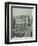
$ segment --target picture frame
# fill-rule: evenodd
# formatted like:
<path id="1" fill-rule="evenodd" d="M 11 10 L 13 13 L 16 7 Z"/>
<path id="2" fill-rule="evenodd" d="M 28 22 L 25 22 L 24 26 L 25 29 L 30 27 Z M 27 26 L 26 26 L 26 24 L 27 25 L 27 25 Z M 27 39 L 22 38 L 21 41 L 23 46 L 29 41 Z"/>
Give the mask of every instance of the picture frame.
<path id="1" fill-rule="evenodd" d="M 13 2 L 5 2 L 5 44 L 11 44 L 22 43 L 26 43 L 37 42 L 37 4 L 27 3 Z"/>

